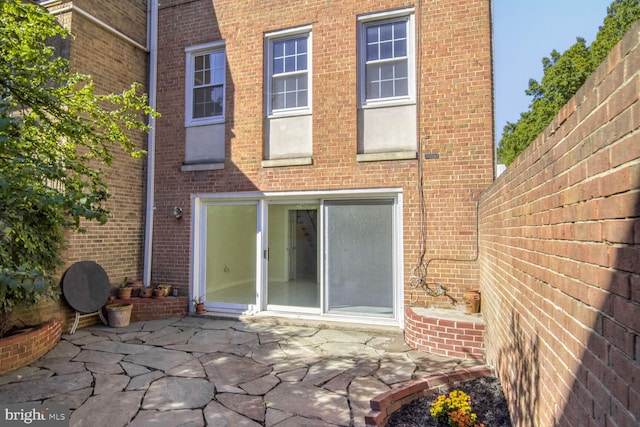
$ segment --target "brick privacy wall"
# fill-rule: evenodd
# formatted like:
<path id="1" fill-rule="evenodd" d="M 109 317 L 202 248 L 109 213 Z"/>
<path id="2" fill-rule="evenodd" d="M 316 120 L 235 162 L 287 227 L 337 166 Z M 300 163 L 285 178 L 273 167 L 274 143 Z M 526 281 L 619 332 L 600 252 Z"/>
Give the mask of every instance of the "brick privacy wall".
<path id="1" fill-rule="evenodd" d="M 481 275 L 488 362 L 497 367 L 515 424 L 525 426 L 637 426 L 640 422 L 640 247 L 640 125 L 640 26 L 638 22 L 542 134 L 483 195 L 480 203 Z"/>
<path id="2" fill-rule="evenodd" d="M 30 331 L 20 334 L 3 338 L 0 342 L 0 375 L 27 365 L 38 359 L 54 347 L 59 340 L 61 335 L 61 323 L 57 318 L 53 318 Z"/>
<path id="3" fill-rule="evenodd" d="M 191 194 L 250 191 L 319 190 L 395 187 L 403 187 L 404 217 L 404 280 L 408 283 L 411 271 L 418 259 L 420 247 L 419 160 L 409 160 L 357 163 L 357 15 L 416 6 L 416 31 L 420 36 L 418 83 L 419 101 L 418 135 L 423 153 L 439 153 L 439 159 L 423 161 L 424 195 L 427 219 L 426 234 L 427 258 L 474 260 L 476 251 L 476 200 L 493 179 L 492 148 L 490 5 L 488 0 L 443 3 L 435 1 L 415 2 L 397 0 L 328 2 L 316 0 L 305 2 L 273 1 L 250 2 L 198 0 L 194 1 L 166 0 L 159 7 L 159 57 L 158 108 L 162 116 L 157 122 L 156 159 L 156 184 L 152 276 L 175 286 L 186 285 L 190 278 Z M 313 166 L 263 168 L 264 32 L 312 24 L 313 43 Z M 185 47 L 218 40 L 226 41 L 227 68 L 225 168 L 217 171 L 180 172 L 184 156 Z M 474 262 L 433 261 L 429 270 L 429 277 L 448 288 L 452 297 L 428 298 L 422 290 L 411 291 L 406 284 L 405 304 L 451 306 L 466 290 L 479 287 L 478 267 Z M 184 207 L 183 218 L 176 221 L 170 214 L 173 205 Z"/>
<path id="4" fill-rule="evenodd" d="M 113 160 L 112 167 L 102 166 L 111 197 L 105 205 L 110 211 L 109 221 L 103 226 L 90 221 L 82 224 L 87 232 L 81 234 L 66 232 L 67 248 L 63 255 L 64 266 L 59 271 L 60 279 L 65 270 L 75 262 L 83 260 L 93 260 L 104 268 L 112 283 L 120 282 L 125 276 L 132 278 L 142 277 L 145 208 L 146 160 L 132 158 L 121 150 L 119 146 L 112 146 Z M 70 60 L 73 70 L 93 77 L 97 94 L 118 93 L 129 88 L 132 82 L 147 83 L 147 53 L 125 40 L 103 29 L 73 9 L 63 13 L 55 13 L 58 9 L 66 8 L 72 2 L 63 2 L 52 6 L 51 12 L 55 14 L 60 24 L 71 30 L 75 37 L 63 42 L 61 52 Z M 73 1 L 73 5 L 81 8 L 144 46 L 146 42 L 146 0 L 124 0 L 116 2 Z M 72 325 L 75 312 L 62 297 L 56 301 L 43 301 L 37 310 L 16 309 L 12 317 L 19 323 L 36 324 L 52 317 L 60 318 L 63 331 L 68 331 Z M 146 135 L 131 132 L 131 137 L 139 148 L 146 149 Z M 96 317 L 81 320 L 80 327 L 96 323 L 100 320 Z"/>

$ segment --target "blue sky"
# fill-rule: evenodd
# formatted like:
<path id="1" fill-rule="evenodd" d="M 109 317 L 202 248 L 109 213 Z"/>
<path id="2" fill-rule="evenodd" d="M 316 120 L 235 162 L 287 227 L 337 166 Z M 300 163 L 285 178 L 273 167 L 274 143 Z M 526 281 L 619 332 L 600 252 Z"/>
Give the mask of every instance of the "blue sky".
<path id="1" fill-rule="evenodd" d="M 540 81 L 543 75 L 542 58 L 549 57 L 553 48 L 561 53 L 575 43 L 578 36 L 584 38 L 588 45 L 592 42 L 607 13 L 607 8 L 613 0 L 493 0 L 494 62 L 496 141 L 500 140 L 503 128 L 509 122 L 517 122 L 522 112 L 528 110 L 531 99 L 524 92 L 528 87 L 530 77 Z"/>

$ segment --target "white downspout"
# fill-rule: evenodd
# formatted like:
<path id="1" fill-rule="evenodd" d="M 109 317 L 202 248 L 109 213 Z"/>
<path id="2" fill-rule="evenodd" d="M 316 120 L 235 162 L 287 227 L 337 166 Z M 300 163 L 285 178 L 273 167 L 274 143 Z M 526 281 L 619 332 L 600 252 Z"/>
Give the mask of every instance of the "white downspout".
<path id="1" fill-rule="evenodd" d="M 150 130 L 148 135 L 147 158 L 147 181 L 146 204 L 145 230 L 143 283 L 147 286 L 151 286 L 151 272 L 153 229 L 155 202 L 155 137 L 156 133 L 155 118 L 150 115 L 149 118 Z M 148 36 L 149 64 L 149 104 L 155 111 L 156 107 L 157 73 L 157 45 L 158 23 L 158 4 L 157 0 L 148 0 Z"/>

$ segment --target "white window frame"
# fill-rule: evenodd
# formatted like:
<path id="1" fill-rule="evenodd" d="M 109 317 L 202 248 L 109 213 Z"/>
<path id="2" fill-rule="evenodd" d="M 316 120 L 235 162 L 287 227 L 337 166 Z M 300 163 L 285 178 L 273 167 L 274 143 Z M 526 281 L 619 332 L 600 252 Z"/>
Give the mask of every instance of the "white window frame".
<path id="1" fill-rule="evenodd" d="M 265 65 L 265 110 L 268 118 L 277 117 L 312 114 L 312 77 L 313 73 L 312 66 L 312 29 L 311 25 L 266 33 L 264 37 Z M 290 39 L 302 38 L 307 37 L 307 69 L 306 73 L 307 77 L 307 106 L 274 110 L 272 103 L 272 94 L 273 90 L 272 86 L 273 78 L 273 46 L 274 42 Z"/>
<path id="2" fill-rule="evenodd" d="M 221 123 L 225 122 L 226 106 L 226 52 L 224 40 L 215 42 L 197 45 L 185 48 L 186 58 L 185 95 L 185 127 Z M 222 114 L 209 117 L 193 118 L 193 98 L 194 86 L 193 82 L 195 67 L 195 58 L 205 53 L 223 52 L 225 70 L 222 84 L 223 91 Z"/>
<path id="3" fill-rule="evenodd" d="M 358 102 L 360 108 L 380 107 L 398 105 L 414 104 L 416 98 L 415 45 L 415 39 L 414 8 L 408 8 L 404 9 L 359 16 L 358 19 Z M 406 20 L 408 83 L 408 91 L 407 95 L 391 97 L 371 99 L 366 99 L 366 30 L 368 26 L 401 21 Z"/>

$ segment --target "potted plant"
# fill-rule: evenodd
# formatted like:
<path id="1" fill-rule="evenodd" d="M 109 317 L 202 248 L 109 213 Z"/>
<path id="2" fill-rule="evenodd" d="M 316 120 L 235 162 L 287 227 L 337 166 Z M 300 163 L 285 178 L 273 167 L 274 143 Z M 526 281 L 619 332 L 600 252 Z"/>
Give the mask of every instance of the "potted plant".
<path id="1" fill-rule="evenodd" d="M 154 289 L 153 290 L 153 298 L 164 298 L 165 294 L 165 289 L 164 289 L 160 286 L 159 286 Z"/>
<path id="2" fill-rule="evenodd" d="M 130 299 L 131 297 L 132 292 L 132 288 L 131 288 L 127 286 L 129 282 L 128 277 L 125 277 L 122 282 L 121 282 L 116 285 L 117 287 L 117 295 L 118 299 Z"/>
<path id="3" fill-rule="evenodd" d="M 204 303 L 202 300 L 202 299 L 199 295 L 192 300 L 192 301 L 194 305 L 194 310 L 195 308 L 196 313 L 200 314 L 205 312 Z"/>
<path id="4" fill-rule="evenodd" d="M 162 296 L 169 296 L 171 292 L 171 286 L 167 284 L 162 284 L 157 286 L 157 289 L 162 290 L 164 295 Z"/>

